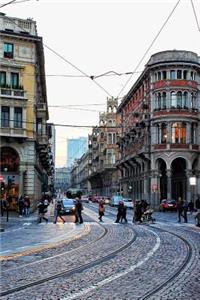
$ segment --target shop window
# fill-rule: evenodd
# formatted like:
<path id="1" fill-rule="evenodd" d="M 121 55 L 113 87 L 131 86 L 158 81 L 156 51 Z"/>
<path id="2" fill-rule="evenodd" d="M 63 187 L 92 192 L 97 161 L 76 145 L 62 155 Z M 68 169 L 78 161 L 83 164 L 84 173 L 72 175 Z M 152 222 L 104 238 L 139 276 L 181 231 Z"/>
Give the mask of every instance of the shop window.
<path id="1" fill-rule="evenodd" d="M 6 87 L 6 72 L 2 71 L 0 73 L 0 86 L 2 87 Z"/>
<path id="2" fill-rule="evenodd" d="M 171 70 L 170 73 L 170 79 L 172 80 L 176 79 L 176 74 L 175 70 Z"/>
<path id="3" fill-rule="evenodd" d="M 186 143 L 186 125 L 185 123 L 177 122 L 172 124 L 172 143 Z"/>
<path id="4" fill-rule="evenodd" d="M 177 79 L 182 79 L 182 70 L 177 70 Z"/>
<path id="5" fill-rule="evenodd" d="M 4 43 L 4 58 L 13 58 L 14 47 L 13 44 L 9 43 Z"/>
<path id="6" fill-rule="evenodd" d="M 15 107 L 14 110 L 14 127 L 17 128 L 22 128 L 22 108 L 20 107 Z"/>
<path id="7" fill-rule="evenodd" d="M 1 127 L 9 127 L 10 119 L 10 108 L 6 106 L 2 106 L 1 109 Z"/>

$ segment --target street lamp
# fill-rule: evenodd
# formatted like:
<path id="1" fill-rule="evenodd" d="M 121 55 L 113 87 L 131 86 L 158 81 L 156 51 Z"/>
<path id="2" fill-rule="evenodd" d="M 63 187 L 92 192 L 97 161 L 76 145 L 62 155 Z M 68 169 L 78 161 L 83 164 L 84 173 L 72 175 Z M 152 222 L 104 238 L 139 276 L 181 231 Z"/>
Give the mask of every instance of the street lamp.
<path id="1" fill-rule="evenodd" d="M 192 177 L 190 177 L 189 180 L 190 184 L 192 188 L 192 195 L 193 193 L 192 198 L 194 202 L 195 198 L 194 200 L 195 196 L 194 198 L 195 194 L 194 196 L 195 193 L 196 179 L 196 177 L 194 176 Z"/>

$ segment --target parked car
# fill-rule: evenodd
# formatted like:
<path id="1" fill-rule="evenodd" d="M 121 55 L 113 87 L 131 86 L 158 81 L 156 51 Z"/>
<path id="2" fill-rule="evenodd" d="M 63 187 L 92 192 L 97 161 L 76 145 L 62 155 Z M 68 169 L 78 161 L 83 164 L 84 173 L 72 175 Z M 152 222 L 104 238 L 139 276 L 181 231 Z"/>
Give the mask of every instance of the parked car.
<path id="1" fill-rule="evenodd" d="M 177 209 L 177 204 L 175 200 L 174 199 L 166 200 L 168 199 L 163 199 L 161 202 L 160 207 L 160 211 L 164 211 L 162 212 L 169 211 L 176 211 Z"/>
<path id="2" fill-rule="evenodd" d="M 65 215 L 72 214 L 70 215 L 75 215 L 75 203 L 73 199 L 65 198 L 63 199 L 62 200 L 62 214 Z"/>
<path id="3" fill-rule="evenodd" d="M 113 196 L 112 197 L 110 203 L 111 206 L 118 206 L 120 201 L 123 201 L 123 197 L 120 195 L 115 195 Z"/>
<path id="4" fill-rule="evenodd" d="M 128 208 L 133 209 L 133 203 L 132 199 L 128 198 L 123 198 L 124 205 Z"/>

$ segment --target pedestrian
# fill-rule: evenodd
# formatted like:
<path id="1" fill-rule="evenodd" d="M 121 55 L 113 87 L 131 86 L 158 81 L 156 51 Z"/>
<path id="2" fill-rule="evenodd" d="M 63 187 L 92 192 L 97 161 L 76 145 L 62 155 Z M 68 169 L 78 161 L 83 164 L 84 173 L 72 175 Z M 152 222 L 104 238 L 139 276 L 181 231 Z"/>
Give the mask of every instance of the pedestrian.
<path id="1" fill-rule="evenodd" d="M 115 223 L 119 223 L 119 222 L 123 216 L 123 212 L 124 210 L 123 205 L 123 201 L 119 201 L 118 207 L 117 216 Z"/>
<path id="2" fill-rule="evenodd" d="M 187 223 L 188 221 L 187 217 L 188 207 L 188 202 L 186 199 L 183 203 L 183 212 L 184 222 Z"/>
<path id="3" fill-rule="evenodd" d="M 2 199 L 1 200 L 1 216 L 3 217 L 4 216 L 4 212 L 8 212 L 7 211 L 9 208 L 9 202 L 4 198 Z"/>
<path id="4" fill-rule="evenodd" d="M 183 208 L 184 202 L 181 198 L 180 196 L 178 199 L 177 206 L 178 216 L 178 220 L 179 224 L 181 221 L 181 217 L 183 217 L 185 221 L 185 218 L 183 214 Z"/>
<path id="5" fill-rule="evenodd" d="M 128 222 L 126 217 L 127 209 L 127 208 L 124 204 L 124 202 L 122 202 L 122 213 L 121 218 L 121 222 L 122 224 L 124 219 L 125 223 L 127 223 Z"/>
<path id="6" fill-rule="evenodd" d="M 188 204 L 188 210 L 191 214 L 194 210 L 194 203 L 191 199 Z"/>
<path id="7" fill-rule="evenodd" d="M 19 213 L 19 217 L 23 217 L 22 216 L 24 213 L 24 199 L 22 195 L 21 195 L 18 200 L 18 205 Z"/>
<path id="8" fill-rule="evenodd" d="M 140 203 L 142 211 L 142 213 L 146 212 L 148 205 L 149 207 L 149 203 L 147 203 L 147 201 L 142 199 Z"/>
<path id="9" fill-rule="evenodd" d="M 200 197 L 198 194 L 198 197 L 195 202 L 195 206 L 197 211 L 197 213 L 195 217 L 196 222 L 196 226 L 200 227 Z"/>
<path id="10" fill-rule="evenodd" d="M 38 204 L 37 206 L 38 208 L 38 221 L 36 222 L 41 223 L 42 221 L 42 219 L 46 221 L 47 224 L 48 222 L 48 218 L 45 217 L 45 213 L 47 212 L 47 209 L 44 203 L 44 199 L 41 199 Z"/>
<path id="11" fill-rule="evenodd" d="M 133 223 L 138 223 L 136 222 L 142 223 L 142 220 L 141 220 L 143 212 L 142 213 L 142 208 L 141 201 L 137 200 L 136 200 L 135 204 L 134 211 Z"/>
<path id="12" fill-rule="evenodd" d="M 57 222 L 57 218 L 59 217 L 63 222 L 64 225 L 65 221 L 65 220 L 62 215 L 62 211 L 63 207 L 62 204 L 62 200 L 58 199 L 56 204 L 55 207 L 55 215 L 54 224 L 58 223 Z"/>
<path id="13" fill-rule="evenodd" d="M 76 211 L 76 215 L 75 213 L 76 218 L 75 222 L 77 225 L 78 221 L 81 225 L 83 222 L 82 213 L 83 207 L 82 203 L 80 199 L 81 198 L 76 197 L 75 201 L 76 199 L 75 205 Z"/>
<path id="14" fill-rule="evenodd" d="M 102 199 L 99 203 L 99 211 L 98 209 L 99 214 L 99 218 L 100 222 L 102 222 L 102 218 L 104 215 L 105 209 L 104 202 Z"/>
<path id="15" fill-rule="evenodd" d="M 30 213 L 30 198 L 27 196 L 25 196 L 24 201 L 24 212 L 26 217 L 29 217 Z"/>

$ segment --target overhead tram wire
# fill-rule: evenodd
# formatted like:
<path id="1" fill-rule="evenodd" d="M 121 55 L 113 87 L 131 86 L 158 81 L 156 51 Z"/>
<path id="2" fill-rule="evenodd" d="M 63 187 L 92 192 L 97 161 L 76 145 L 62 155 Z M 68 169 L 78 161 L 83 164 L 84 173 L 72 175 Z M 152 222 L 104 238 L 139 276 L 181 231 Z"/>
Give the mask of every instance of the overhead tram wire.
<path id="1" fill-rule="evenodd" d="M 94 80 L 96 79 L 92 77 L 94 76 L 90 76 L 83 71 L 68 60 L 56 51 L 51 48 L 51 47 L 44 43 L 43 42 L 43 46 L 47 48 L 50 51 L 67 63 L 84 75 L 90 79 L 102 90 L 110 97 L 113 97 L 106 89 L 97 82 Z M 28 31 L 26 30 L 21 26 L 15 22 L 14 23 L 13 19 L 9 18 L 10 17 L 5 16 L 8 20 L 24 31 L 26 31 L 28 34 Z"/>
<path id="2" fill-rule="evenodd" d="M 200 33 L 200 27 L 197 16 L 195 8 L 193 2 L 193 0 L 191 0 L 191 3 L 194 15 L 198 30 Z"/>
<path id="3" fill-rule="evenodd" d="M 178 0 L 174 7 L 165 21 L 158 32 L 148 48 L 147 49 L 142 57 L 136 66 L 133 72 L 129 78 L 126 82 L 125 84 L 120 91 L 117 97 L 118 98 L 121 94 L 131 79 L 133 75 L 137 70 L 146 56 L 153 45 L 162 31 L 165 26 L 172 15 L 176 8 L 180 2 L 182 0 Z"/>
<path id="4" fill-rule="evenodd" d="M 10 1 L 1 5 L 0 4 L 0 8 L 2 8 L 8 5 L 13 4 L 15 4 L 13 3 L 17 1 L 15 0 L 11 0 L 13 1 Z"/>

